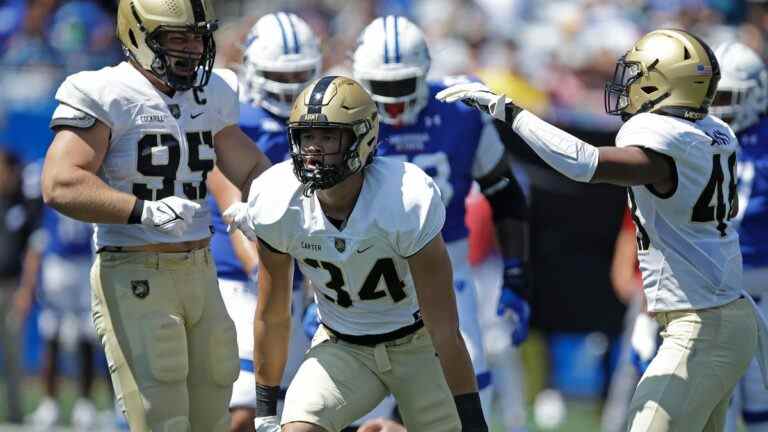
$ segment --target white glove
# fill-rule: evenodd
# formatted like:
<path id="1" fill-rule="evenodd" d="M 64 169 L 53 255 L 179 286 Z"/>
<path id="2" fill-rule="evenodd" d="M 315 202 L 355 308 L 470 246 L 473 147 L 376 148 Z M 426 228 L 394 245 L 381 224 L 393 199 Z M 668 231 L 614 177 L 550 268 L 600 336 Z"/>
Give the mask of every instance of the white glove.
<path id="1" fill-rule="evenodd" d="M 256 241 L 258 237 L 256 231 L 250 226 L 248 211 L 250 207 L 248 203 L 242 202 L 236 202 L 226 209 L 222 215 L 223 219 L 228 225 L 228 231 L 232 229 L 239 229 L 250 241 Z"/>
<path id="2" fill-rule="evenodd" d="M 435 98 L 440 101 L 448 103 L 461 101 L 468 105 L 479 109 L 491 115 L 492 117 L 501 121 L 505 121 L 505 105 L 509 100 L 503 95 L 497 95 L 486 86 L 480 83 L 474 82 L 454 85 L 443 90 L 436 94 Z"/>
<path id="3" fill-rule="evenodd" d="M 195 214 L 202 206 L 195 202 L 175 196 L 171 196 L 157 201 L 144 201 L 144 205 L 141 217 L 141 223 L 159 232 L 176 236 L 182 236 L 190 224 Z"/>
<path id="4" fill-rule="evenodd" d="M 281 428 L 277 416 L 268 416 L 266 417 L 256 417 L 254 420 L 255 432 L 280 432 Z"/>
<path id="5" fill-rule="evenodd" d="M 658 323 L 648 315 L 644 313 L 640 313 L 636 319 L 631 338 L 631 346 L 636 352 L 639 358 L 643 361 L 649 361 L 657 352 L 657 339 L 659 327 Z"/>

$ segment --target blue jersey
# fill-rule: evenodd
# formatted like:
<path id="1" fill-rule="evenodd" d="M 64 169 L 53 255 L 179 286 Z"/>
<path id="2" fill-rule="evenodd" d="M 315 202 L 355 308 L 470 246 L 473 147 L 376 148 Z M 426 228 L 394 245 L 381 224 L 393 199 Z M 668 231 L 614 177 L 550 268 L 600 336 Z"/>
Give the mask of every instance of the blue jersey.
<path id="1" fill-rule="evenodd" d="M 240 127 L 258 146 L 261 150 L 270 160 L 273 164 L 288 159 L 290 152 L 287 131 L 287 118 L 279 117 L 260 107 L 249 104 L 241 104 L 240 121 Z"/>
<path id="2" fill-rule="evenodd" d="M 63 257 L 79 257 L 91 255 L 92 225 L 87 223 L 70 218 L 59 213 L 49 207 L 45 206 L 43 212 L 42 228 L 45 236 L 45 240 L 43 252 L 44 255 L 54 254 Z"/>
<path id="3" fill-rule="evenodd" d="M 287 120 L 272 114 L 262 108 L 245 103 L 240 106 L 240 127 L 258 146 L 263 153 L 274 163 L 280 162 L 288 157 L 289 149 L 286 124 Z M 245 281 L 249 278 L 244 270 L 241 263 L 235 255 L 226 227 L 215 199 L 209 194 L 209 203 L 211 211 L 214 232 L 211 241 L 211 249 L 217 269 L 218 278 Z"/>
<path id="4" fill-rule="evenodd" d="M 474 179 L 481 177 L 489 172 L 496 166 L 505 150 L 492 123 L 478 111 L 463 104 L 438 102 L 434 97 L 436 93 L 447 87 L 447 82 L 430 82 L 428 101 L 413 124 L 400 126 L 381 124 L 380 129 L 378 155 L 403 158 L 417 165 L 433 178 L 440 189 L 442 198 L 447 211 L 442 235 L 447 242 L 463 239 L 468 236 L 468 230 L 465 224 L 465 200 L 470 191 Z"/>
<path id="5" fill-rule="evenodd" d="M 763 117 L 759 123 L 737 134 L 741 149 L 739 156 L 738 174 L 739 180 L 740 220 L 739 234 L 743 261 L 745 269 L 763 267 L 768 267 L 768 117 Z"/>

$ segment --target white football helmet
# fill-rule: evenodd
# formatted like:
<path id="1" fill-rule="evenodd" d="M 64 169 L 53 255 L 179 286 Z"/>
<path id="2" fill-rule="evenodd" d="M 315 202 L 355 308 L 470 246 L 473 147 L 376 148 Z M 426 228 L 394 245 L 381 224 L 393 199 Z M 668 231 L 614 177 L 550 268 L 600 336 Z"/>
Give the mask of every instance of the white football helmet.
<path id="1" fill-rule="evenodd" d="M 256 104 L 278 116 L 287 118 L 290 114 L 293 103 L 296 97 L 310 82 L 319 77 L 322 59 L 318 38 L 306 22 L 295 14 L 282 12 L 278 12 L 262 16 L 254 25 L 246 38 L 242 72 L 243 90 L 241 94 L 243 102 Z"/>
<path id="2" fill-rule="evenodd" d="M 373 100 L 377 103 L 381 121 L 388 124 L 404 124 L 413 123 L 421 110 L 427 104 L 428 92 L 426 78 L 431 62 L 428 48 L 421 30 L 405 17 L 392 15 L 375 19 L 365 28 L 358 40 L 358 44 L 353 56 L 353 77 L 364 86 L 372 95 Z"/>
<path id="3" fill-rule="evenodd" d="M 768 70 L 758 54 L 746 45 L 736 42 L 728 42 L 716 47 L 715 54 L 721 66 L 721 77 L 715 97 L 709 112 L 727 121 L 735 132 L 739 132 L 757 123 L 760 117 L 765 111 L 768 104 Z"/>

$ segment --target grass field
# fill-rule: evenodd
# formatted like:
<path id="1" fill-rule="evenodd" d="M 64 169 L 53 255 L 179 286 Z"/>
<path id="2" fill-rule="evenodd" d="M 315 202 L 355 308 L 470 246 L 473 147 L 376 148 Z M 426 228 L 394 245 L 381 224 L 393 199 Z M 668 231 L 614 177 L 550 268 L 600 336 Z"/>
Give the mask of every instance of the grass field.
<path id="1" fill-rule="evenodd" d="M 599 419 L 598 404 L 593 401 L 567 401 L 567 413 L 564 423 L 554 429 L 549 430 L 573 432 L 593 432 L 599 430 Z M 76 387 L 74 381 L 66 379 L 61 381 L 60 392 L 62 426 L 56 431 L 72 431 L 68 426 L 68 420 L 76 395 Z M 113 430 L 110 416 L 112 407 L 111 396 L 105 383 L 97 383 L 95 390 L 96 405 L 103 413 L 102 426 L 97 430 L 107 432 Z M 26 378 L 23 382 L 24 395 L 23 400 L 23 407 L 25 414 L 31 413 L 35 408 L 42 394 L 42 389 L 38 380 L 34 378 Z M 10 425 L 0 422 L 0 432 L 32 431 L 32 427 Z M 0 405 L 0 419 L 5 419 L 6 405 L 3 401 Z M 539 431 L 544 429 L 536 428 L 532 418 L 529 422 L 529 431 Z M 492 432 L 504 432 L 497 422 L 493 422 Z M 0 384 L 0 401 L 6 396 Z"/>

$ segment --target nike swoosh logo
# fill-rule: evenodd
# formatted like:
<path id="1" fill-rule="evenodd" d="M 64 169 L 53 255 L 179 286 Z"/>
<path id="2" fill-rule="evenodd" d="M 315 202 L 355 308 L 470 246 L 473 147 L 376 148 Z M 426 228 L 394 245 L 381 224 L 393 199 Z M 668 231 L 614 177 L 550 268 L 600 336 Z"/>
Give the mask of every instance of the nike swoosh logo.
<path id="1" fill-rule="evenodd" d="M 163 213 L 169 217 L 169 219 L 159 224 L 154 224 L 155 227 L 161 227 L 166 225 L 177 220 L 185 220 L 169 206 L 166 203 L 164 207 L 159 207 L 158 210 L 159 212 Z M 170 218 L 171 214 L 174 217 Z"/>
<path id="2" fill-rule="evenodd" d="M 202 112 L 193 114 L 190 115 L 191 119 L 194 119 L 204 114 L 204 112 Z"/>
<path id="3" fill-rule="evenodd" d="M 369 246 L 363 249 L 357 249 L 357 253 L 363 253 L 373 247 L 373 245 Z"/>

